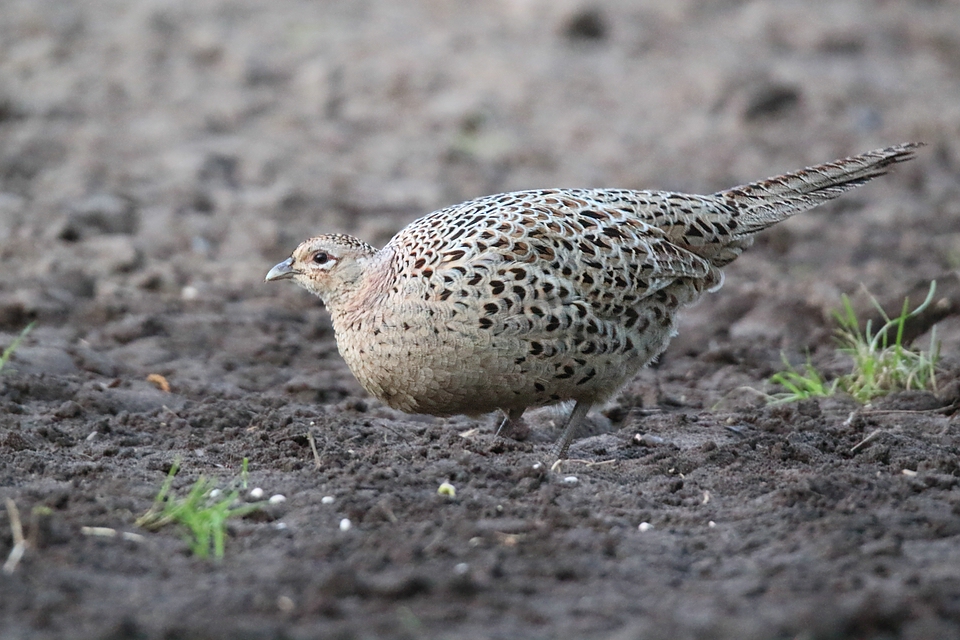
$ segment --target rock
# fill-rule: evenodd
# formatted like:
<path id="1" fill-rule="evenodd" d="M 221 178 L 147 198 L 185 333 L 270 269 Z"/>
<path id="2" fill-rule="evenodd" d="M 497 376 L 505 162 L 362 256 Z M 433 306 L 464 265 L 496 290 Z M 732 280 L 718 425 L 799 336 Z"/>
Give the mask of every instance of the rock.
<path id="1" fill-rule="evenodd" d="M 94 274 L 128 273 L 135 270 L 141 265 L 143 258 L 142 254 L 135 246 L 132 238 L 124 235 L 108 235 L 91 238 L 83 242 L 79 253 L 86 263 L 88 272 Z"/>
<path id="2" fill-rule="evenodd" d="M 602 12 L 596 8 L 588 8 L 579 11 L 571 16 L 562 29 L 564 36 L 569 40 L 575 42 L 598 42 L 607 38 L 609 30 L 607 22 Z"/>
<path id="3" fill-rule="evenodd" d="M 134 234 L 139 226 L 139 216 L 135 203 L 130 199 L 112 194 L 98 194 L 73 203 L 69 207 L 66 219 L 57 236 L 61 240 L 73 242 L 92 236 L 103 234 Z"/>
<path id="4" fill-rule="evenodd" d="M 137 413 L 146 413 L 166 407 L 174 411 L 183 407 L 186 401 L 182 396 L 162 391 L 145 382 L 135 382 L 133 388 L 109 388 L 98 390 L 87 388 L 77 394 L 77 401 L 81 407 L 96 412 L 115 414 L 125 411 L 132 414 Z"/>
<path id="5" fill-rule="evenodd" d="M 9 366 L 20 373 L 36 374 L 40 373 L 62 375 L 69 375 L 77 373 L 78 369 L 69 353 L 60 348 L 43 346 L 20 346 L 15 352 L 12 360 Z"/>
<path id="6" fill-rule="evenodd" d="M 778 83 L 763 83 L 753 89 L 747 97 L 747 101 L 742 113 L 743 119 L 748 122 L 763 119 L 774 119 L 782 117 L 792 110 L 799 104 L 801 96 L 801 90 L 795 86 Z"/>

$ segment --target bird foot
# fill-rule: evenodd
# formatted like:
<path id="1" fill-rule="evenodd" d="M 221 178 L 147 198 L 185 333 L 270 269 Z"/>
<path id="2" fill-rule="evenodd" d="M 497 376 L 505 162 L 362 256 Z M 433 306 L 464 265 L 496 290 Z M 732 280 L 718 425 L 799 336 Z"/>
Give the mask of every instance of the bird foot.
<path id="1" fill-rule="evenodd" d="M 529 426 L 526 421 L 522 419 L 522 411 L 518 415 L 515 411 L 513 415 L 505 414 L 503 419 L 498 427 L 495 435 L 498 437 L 506 437 L 518 441 L 525 441 L 529 436 L 531 431 Z"/>

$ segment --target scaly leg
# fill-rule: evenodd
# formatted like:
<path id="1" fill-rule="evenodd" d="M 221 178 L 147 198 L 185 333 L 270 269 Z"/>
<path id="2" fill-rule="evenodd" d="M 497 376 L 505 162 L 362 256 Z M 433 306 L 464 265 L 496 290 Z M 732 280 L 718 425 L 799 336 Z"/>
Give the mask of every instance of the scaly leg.
<path id="1" fill-rule="evenodd" d="M 551 452 L 552 456 L 558 461 L 565 458 L 570 445 L 576 436 L 578 430 L 588 412 L 592 405 L 578 400 L 568 419 L 562 434 L 554 446 Z"/>

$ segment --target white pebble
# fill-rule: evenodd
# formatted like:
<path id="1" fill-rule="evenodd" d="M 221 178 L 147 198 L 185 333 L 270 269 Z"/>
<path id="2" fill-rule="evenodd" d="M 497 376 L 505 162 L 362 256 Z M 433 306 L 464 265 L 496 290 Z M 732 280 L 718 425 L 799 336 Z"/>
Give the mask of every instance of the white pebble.
<path id="1" fill-rule="evenodd" d="M 286 530 L 288 528 L 287 524 L 281 521 L 279 521 L 273 524 L 274 529 L 282 531 L 282 530 Z"/>
<path id="2" fill-rule="evenodd" d="M 273 505 L 280 504 L 286 501 L 286 497 L 281 494 L 275 494 L 269 498 L 268 503 Z"/>
<path id="3" fill-rule="evenodd" d="M 647 522 L 643 522 L 639 524 L 638 528 L 640 532 L 646 532 L 652 529 L 653 525 Z"/>
<path id="4" fill-rule="evenodd" d="M 716 522 L 711 520 L 711 521 L 708 522 L 708 527 L 711 528 L 715 528 L 716 526 Z"/>
<path id="5" fill-rule="evenodd" d="M 264 494 L 264 490 L 259 487 L 252 488 L 249 493 L 249 497 L 252 499 L 257 500 L 261 500 Z"/>
<path id="6" fill-rule="evenodd" d="M 348 531 L 353 527 L 351 522 L 349 518 L 344 518 L 340 521 L 339 526 L 340 530 L 344 532 Z"/>
<path id="7" fill-rule="evenodd" d="M 578 477 L 574 476 L 570 475 L 572 476 L 567 476 L 563 478 L 563 483 L 569 485 L 574 485 L 578 484 L 579 480 Z"/>
<path id="8" fill-rule="evenodd" d="M 454 572 L 458 575 L 465 575 L 469 570 L 469 565 L 466 563 L 458 563 L 454 568 Z"/>
<path id="9" fill-rule="evenodd" d="M 542 468 L 542 464 L 539 462 L 536 463 L 535 462 L 532 468 L 535 470 L 538 470 Z"/>
<path id="10" fill-rule="evenodd" d="M 198 298 L 199 292 L 197 288 L 189 285 L 182 288 L 181 295 L 184 300 L 194 300 Z"/>
<path id="11" fill-rule="evenodd" d="M 211 499 L 215 499 L 219 498 L 222 494 L 222 491 L 219 489 L 214 489 L 210 491 L 209 496 Z"/>
<path id="12" fill-rule="evenodd" d="M 327 505 L 332 504 L 335 502 L 335 498 L 332 496 L 325 496 L 321 498 L 321 503 Z"/>

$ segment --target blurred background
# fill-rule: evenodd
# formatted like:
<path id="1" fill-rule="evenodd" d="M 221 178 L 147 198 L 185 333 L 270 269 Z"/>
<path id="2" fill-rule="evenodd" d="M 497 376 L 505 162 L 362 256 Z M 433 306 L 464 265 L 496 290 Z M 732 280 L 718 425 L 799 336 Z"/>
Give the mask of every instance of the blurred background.
<path id="1" fill-rule="evenodd" d="M 256 0 L 4 0 L 0 13 L 0 328 L 9 331 L 31 318 L 66 320 L 81 305 L 131 304 L 131 300 L 301 295 L 289 288 L 262 284 L 263 274 L 308 235 L 345 230 L 379 246 L 409 221 L 435 209 L 483 194 L 528 188 L 602 186 L 707 192 L 908 139 L 928 142 L 918 160 L 823 211 L 798 218 L 769 233 L 734 266 L 727 287 L 786 287 L 811 304 L 836 305 L 837 293 L 863 282 L 882 295 L 960 264 L 960 6 L 954 0 L 645 0 L 496 0 L 458 4 L 440 0 L 261 1 Z"/>

